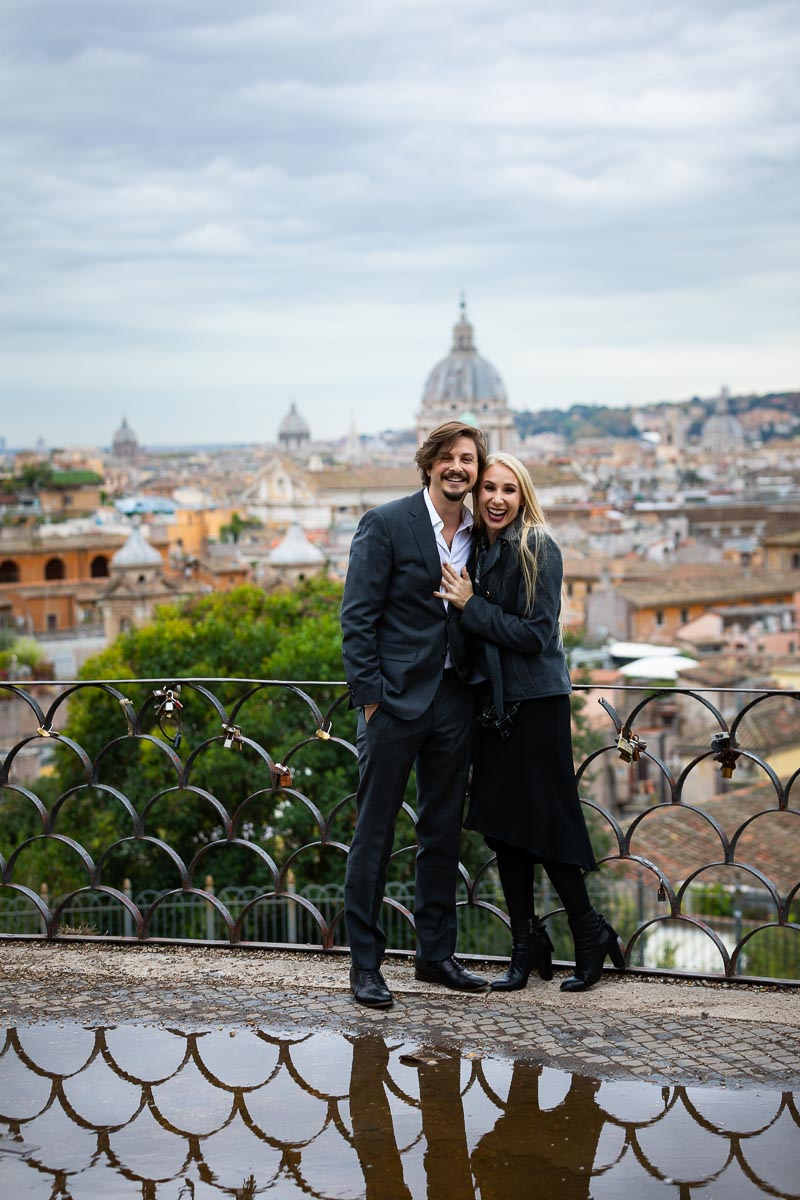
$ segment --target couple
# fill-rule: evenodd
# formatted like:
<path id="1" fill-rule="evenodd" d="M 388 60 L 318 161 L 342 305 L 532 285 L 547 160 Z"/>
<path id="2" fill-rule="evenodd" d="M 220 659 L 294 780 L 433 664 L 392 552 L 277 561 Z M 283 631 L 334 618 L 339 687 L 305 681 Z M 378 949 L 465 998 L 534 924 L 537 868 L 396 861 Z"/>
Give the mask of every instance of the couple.
<path id="1" fill-rule="evenodd" d="M 490 985 L 498 991 L 525 987 L 531 968 L 552 979 L 552 946 L 543 923 L 534 915 L 534 863 L 543 863 L 567 913 L 575 943 L 576 971 L 561 990 L 585 990 L 598 980 L 607 953 L 619 967 L 625 963 L 616 933 L 591 906 L 582 873 L 596 866 L 578 798 L 572 760 L 568 672 L 561 639 L 562 556 L 545 523 L 527 469 L 509 454 L 488 455 L 483 433 L 471 425 L 453 421 L 433 431 L 416 454 L 423 490 L 366 512 L 353 539 L 341 613 L 345 670 L 353 705 L 359 709 L 357 821 L 345 872 L 345 912 L 352 959 L 350 982 L 356 1001 L 371 1008 L 389 1008 L 393 999 L 380 970 L 386 944 L 380 914 L 395 825 L 412 767 L 416 765 L 417 795 L 415 917 L 417 943 L 416 978 L 466 992 L 484 991 L 490 984 L 456 961 L 456 892 L 463 804 L 470 761 L 474 771 L 466 826 L 482 833 L 495 853 L 511 924 L 512 952 L 510 968 Z M 475 519 L 463 502 L 474 488 Z M 475 733 L 476 696 L 481 696 L 481 724 Z"/>

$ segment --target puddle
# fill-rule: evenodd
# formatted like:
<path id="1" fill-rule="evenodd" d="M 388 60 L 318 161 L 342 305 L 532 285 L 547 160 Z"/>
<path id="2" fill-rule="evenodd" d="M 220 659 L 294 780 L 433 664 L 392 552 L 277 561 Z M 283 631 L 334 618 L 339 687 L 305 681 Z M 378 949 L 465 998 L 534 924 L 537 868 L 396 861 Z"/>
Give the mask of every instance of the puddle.
<path id="1" fill-rule="evenodd" d="M 11 1200 L 209 1200 L 213 1197 L 343 1198 L 377 1200 L 494 1200 L 533 1196 L 593 1200 L 616 1197 L 739 1200 L 757 1197 L 800 1197 L 800 1095 L 768 1089 L 663 1087 L 639 1082 L 599 1081 L 532 1063 L 458 1054 L 375 1036 L 346 1037 L 323 1032 L 221 1030 L 202 1033 L 129 1026 L 87 1030 L 77 1027 L 29 1026 L 0 1032 L 0 1195 Z"/>

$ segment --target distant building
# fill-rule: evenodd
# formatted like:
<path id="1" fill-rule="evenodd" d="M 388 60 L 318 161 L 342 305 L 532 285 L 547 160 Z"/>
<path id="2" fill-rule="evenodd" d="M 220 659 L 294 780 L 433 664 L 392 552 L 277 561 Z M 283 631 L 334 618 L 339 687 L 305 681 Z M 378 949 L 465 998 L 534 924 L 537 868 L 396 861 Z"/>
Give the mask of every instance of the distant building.
<path id="1" fill-rule="evenodd" d="M 86 533 L 65 533 L 63 525 L 33 528 L 5 528 L 0 533 L 0 603 L 10 605 L 10 619 L 7 623 L 26 633 L 42 633 L 68 630 L 94 620 L 100 594 L 110 574 L 110 559 L 123 543 L 124 534 L 96 529 Z"/>
<path id="2" fill-rule="evenodd" d="M 254 480 L 241 494 L 241 503 L 248 515 L 255 518 L 268 527 L 285 529 L 291 524 L 296 522 L 306 529 L 325 529 L 331 524 L 331 510 L 329 504 L 319 499 L 309 484 L 309 478 L 300 466 L 272 456 L 258 471 Z M 313 480 L 316 487 L 316 475 Z"/>
<path id="3" fill-rule="evenodd" d="M 472 324 L 467 320 L 465 299 L 461 299 L 459 319 L 453 330 L 453 344 L 449 354 L 434 366 L 425 383 L 420 411 L 417 416 L 417 435 L 420 446 L 432 430 L 448 421 L 461 420 L 479 426 L 487 436 L 490 451 L 514 452 L 516 448 L 516 430 L 513 416 L 509 409 L 507 395 L 500 374 L 490 362 L 479 355 L 474 345 Z"/>
<path id="4" fill-rule="evenodd" d="M 308 424 L 298 411 L 294 399 L 288 412 L 279 425 L 278 442 L 281 452 L 294 457 L 304 457 L 309 448 L 311 438 Z"/>
<path id="5" fill-rule="evenodd" d="M 115 433 L 112 440 L 112 456 L 121 461 L 134 462 L 139 456 L 139 446 L 137 437 L 128 424 L 127 419 L 123 418 L 121 425 Z"/>
<path id="6" fill-rule="evenodd" d="M 111 557 L 110 581 L 103 591 L 100 602 L 106 639 L 110 642 L 119 634 L 133 628 L 140 628 L 151 620 L 158 605 L 174 602 L 183 596 L 191 594 L 196 588 L 189 586 L 184 589 L 177 580 L 165 577 L 163 556 L 144 538 L 139 526 L 135 525 L 123 546 Z"/>
<path id="7" fill-rule="evenodd" d="M 80 470 L 54 471 L 47 485 L 40 486 L 38 490 L 39 507 L 44 514 L 76 516 L 89 514 L 95 511 L 102 503 L 103 479 L 92 471 Z"/>
<path id="8" fill-rule="evenodd" d="M 269 554 L 267 560 L 270 571 L 271 581 L 277 584 L 287 584 L 291 585 L 323 572 L 326 565 L 326 556 L 322 550 L 309 541 L 300 525 L 295 523 L 290 525 L 285 535 Z"/>
<path id="9" fill-rule="evenodd" d="M 703 424 L 701 435 L 702 449 L 713 458 L 727 458 L 740 453 L 744 447 L 744 432 L 741 424 L 729 409 L 729 393 L 727 388 L 723 388 L 716 402 L 715 411 Z"/>
<path id="10" fill-rule="evenodd" d="M 653 569 L 643 578 L 628 578 L 603 580 L 586 600 L 586 629 L 590 636 L 649 642 L 656 644 L 673 644 L 680 630 L 711 610 L 720 611 L 734 607 L 760 605 L 766 613 L 776 611 L 774 606 L 789 606 L 795 614 L 791 628 L 797 627 L 800 602 L 800 570 L 732 572 L 728 567 L 698 564 L 696 568 L 684 565 L 679 578 L 671 566 Z"/>
<path id="11" fill-rule="evenodd" d="M 787 528 L 783 531 L 776 531 L 764 539 L 764 564 L 766 568 L 782 571 L 787 570 L 800 570 L 800 528 L 790 528 L 787 523 Z M 796 511 L 786 515 L 791 517 L 796 525 L 800 525 L 800 516 Z"/>

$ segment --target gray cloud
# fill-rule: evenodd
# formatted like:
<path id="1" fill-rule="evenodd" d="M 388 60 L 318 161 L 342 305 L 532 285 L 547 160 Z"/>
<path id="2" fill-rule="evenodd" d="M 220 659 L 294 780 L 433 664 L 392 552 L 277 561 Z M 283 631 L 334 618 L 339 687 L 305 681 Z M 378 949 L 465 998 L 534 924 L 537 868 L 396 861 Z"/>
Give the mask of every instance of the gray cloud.
<path id="1" fill-rule="evenodd" d="M 137 4 L 70 0 L 45 0 L 4 5 L 4 57 L 0 63 L 0 168 L 0 308 L 5 437 L 12 444 L 107 440 L 124 408 L 144 440 L 271 438 L 292 394 L 320 435 L 344 430 L 353 410 L 362 429 L 411 423 L 426 372 L 447 349 L 459 289 L 466 286 L 480 348 L 502 370 L 514 405 L 642 401 L 711 390 L 724 380 L 737 390 L 797 386 L 797 178 L 799 17 L 794 5 L 700 0 L 650 8 L 624 0 L 524 4 L 519 0 L 380 0 L 367 8 L 350 0 L 220 4 L 182 0 Z"/>

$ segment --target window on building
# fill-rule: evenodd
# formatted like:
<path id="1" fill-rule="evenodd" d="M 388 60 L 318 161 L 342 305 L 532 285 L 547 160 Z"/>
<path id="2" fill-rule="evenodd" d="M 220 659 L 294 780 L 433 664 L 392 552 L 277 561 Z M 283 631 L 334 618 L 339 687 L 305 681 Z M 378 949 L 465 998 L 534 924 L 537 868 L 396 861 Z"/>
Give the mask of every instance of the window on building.
<path id="1" fill-rule="evenodd" d="M 46 627 L 48 631 L 55 631 L 58 627 L 58 617 L 56 613 L 46 613 Z"/>
<path id="2" fill-rule="evenodd" d="M 17 563 L 12 560 L 5 560 L 0 563 L 0 583 L 15 583 L 19 582 L 19 568 Z"/>
<path id="3" fill-rule="evenodd" d="M 687 608 L 682 608 L 680 614 L 680 619 L 682 624 L 686 624 L 689 619 L 689 612 Z"/>
<path id="4" fill-rule="evenodd" d="M 44 576 L 45 580 L 62 580 L 65 576 L 65 569 L 63 561 L 59 558 L 52 558 L 46 562 L 44 570 Z"/>
<path id="5" fill-rule="evenodd" d="M 588 595 L 592 594 L 593 588 L 593 584 L 590 582 L 586 584 L 586 594 Z"/>
<path id="6" fill-rule="evenodd" d="M 573 597 L 573 585 L 570 581 L 566 585 L 566 593 L 568 597 Z"/>
<path id="7" fill-rule="evenodd" d="M 62 506 L 66 508 L 73 505 L 73 499 L 72 495 L 67 493 L 62 496 Z"/>
<path id="8" fill-rule="evenodd" d="M 95 578 L 108 577 L 109 573 L 109 561 L 107 557 L 103 555 L 97 555 L 92 560 L 90 566 L 90 577 Z"/>
<path id="9" fill-rule="evenodd" d="M 793 553 L 791 560 L 792 569 L 800 569 L 800 553 Z"/>
<path id="10" fill-rule="evenodd" d="M 657 626 L 662 626 L 664 623 L 664 614 L 663 610 L 658 609 L 655 614 L 655 622 Z"/>

